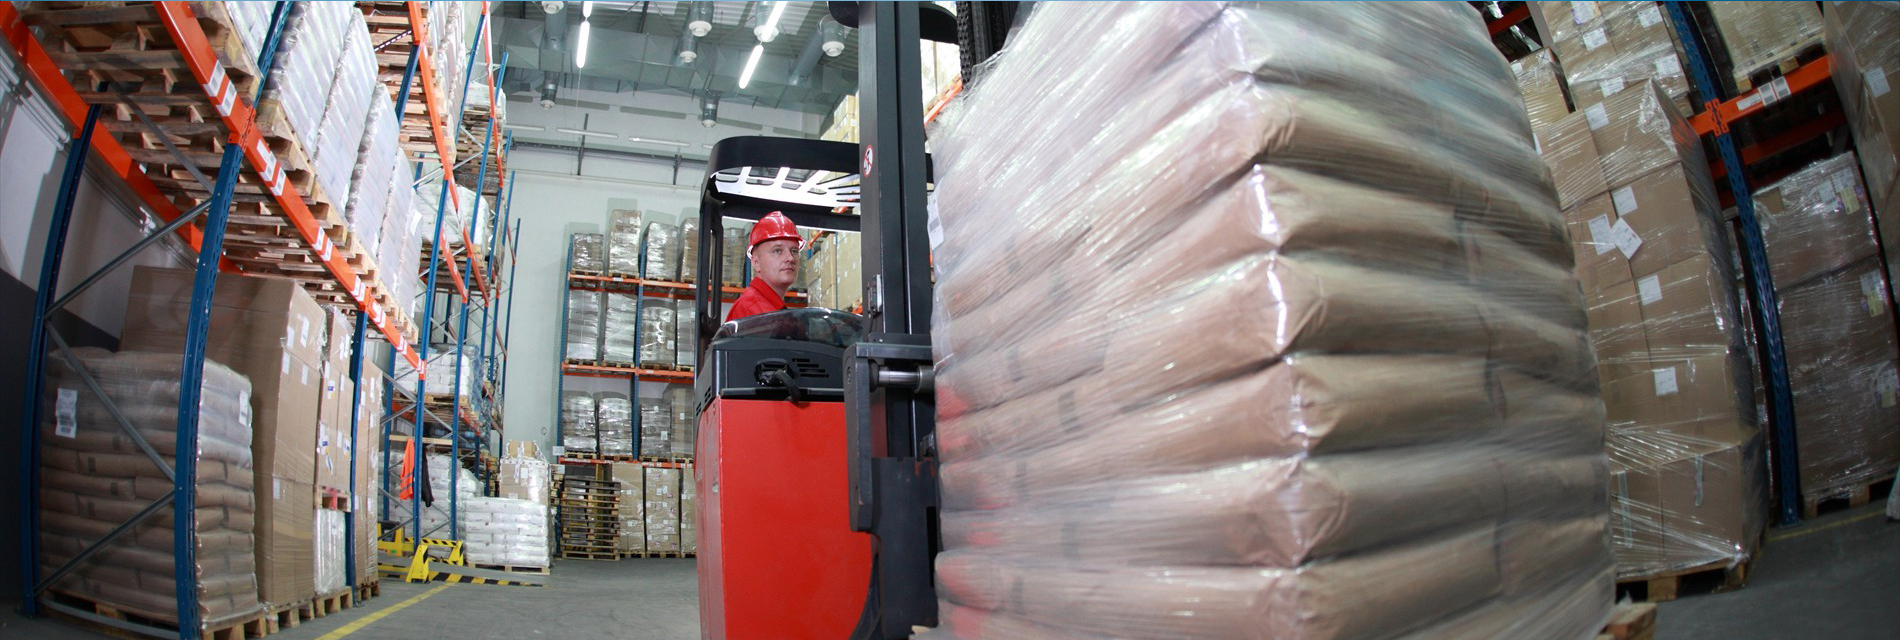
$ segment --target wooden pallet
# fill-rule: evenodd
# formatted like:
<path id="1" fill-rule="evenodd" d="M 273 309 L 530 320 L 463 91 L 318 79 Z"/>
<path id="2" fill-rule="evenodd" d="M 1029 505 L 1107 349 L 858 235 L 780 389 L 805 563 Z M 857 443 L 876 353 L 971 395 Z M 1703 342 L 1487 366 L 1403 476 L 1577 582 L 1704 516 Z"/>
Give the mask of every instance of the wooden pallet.
<path id="1" fill-rule="evenodd" d="M 696 552 L 673 551 L 654 552 L 648 551 L 633 552 L 628 551 L 621 554 L 624 558 L 691 558 L 697 556 Z"/>
<path id="2" fill-rule="evenodd" d="M 1821 36 L 1817 34 L 1811 38 L 1785 46 L 1775 57 L 1754 63 L 1736 62 L 1733 77 L 1737 96 L 1791 73 L 1804 64 L 1822 57 L 1826 52 L 1821 40 Z"/>
<path id="3" fill-rule="evenodd" d="M 323 492 L 318 497 L 318 508 L 336 511 L 350 511 L 351 500 L 349 495 L 327 487 L 319 489 Z"/>
<path id="4" fill-rule="evenodd" d="M 506 572 L 533 575 L 546 575 L 550 574 L 550 568 L 545 566 L 512 565 L 490 564 L 482 564 L 478 563 L 471 565 L 476 568 Z"/>
<path id="5" fill-rule="evenodd" d="M 1642 603 L 1624 602 L 1618 604 L 1612 611 L 1609 622 L 1595 640 L 1654 640 L 1657 621 L 1657 612 L 1656 605 L 1652 603 Z"/>
<path id="6" fill-rule="evenodd" d="M 639 460 L 643 462 L 672 463 L 686 465 L 690 465 L 694 464 L 694 456 L 688 456 L 673 455 L 665 456 L 644 456 L 639 456 Z"/>
<path id="7" fill-rule="evenodd" d="M 284 629 L 295 628 L 306 618 L 301 615 L 303 603 L 288 604 L 266 609 L 264 617 L 265 622 L 268 628 L 267 632 L 272 634 L 279 633 Z"/>
<path id="8" fill-rule="evenodd" d="M 354 606 L 354 591 L 347 589 L 331 594 L 318 596 L 312 600 L 301 605 L 304 610 L 303 615 L 308 619 L 322 618 L 332 614 L 339 613 Z"/>
<path id="9" fill-rule="evenodd" d="M 600 360 L 596 359 L 565 358 L 565 363 L 569 365 L 582 366 L 603 366 Z"/>
<path id="10" fill-rule="evenodd" d="M 367 582 L 360 582 L 356 589 L 356 602 L 360 603 L 372 598 L 380 596 L 380 580 L 371 580 Z"/>
<path id="11" fill-rule="evenodd" d="M 1828 490 L 1803 497 L 1803 519 L 1811 520 L 1820 516 L 1859 507 L 1890 493 L 1895 478 L 1892 475 Z"/>
<path id="12" fill-rule="evenodd" d="M 618 552 L 569 551 L 564 549 L 558 557 L 565 559 L 604 560 L 620 560 Z"/>
<path id="13" fill-rule="evenodd" d="M 86 596 L 56 589 L 46 592 L 46 597 L 52 602 L 103 617 L 171 631 L 177 633 L 176 617 L 112 604 Z M 231 619 L 215 621 L 201 626 L 201 637 L 205 640 L 239 640 L 262 637 L 271 632 L 261 611 Z M 113 637 L 131 640 L 149 640 L 150 636 L 47 608 L 48 616 Z"/>
<path id="14" fill-rule="evenodd" d="M 1683 595 L 1696 595 L 1704 593 L 1718 593 L 1736 590 L 1745 587 L 1753 566 L 1762 554 L 1762 547 L 1759 541 L 1753 546 L 1755 552 L 1742 561 L 1723 560 L 1669 572 L 1663 575 L 1619 578 L 1617 582 L 1618 596 L 1626 595 L 1634 601 L 1653 603 L 1672 601 Z"/>

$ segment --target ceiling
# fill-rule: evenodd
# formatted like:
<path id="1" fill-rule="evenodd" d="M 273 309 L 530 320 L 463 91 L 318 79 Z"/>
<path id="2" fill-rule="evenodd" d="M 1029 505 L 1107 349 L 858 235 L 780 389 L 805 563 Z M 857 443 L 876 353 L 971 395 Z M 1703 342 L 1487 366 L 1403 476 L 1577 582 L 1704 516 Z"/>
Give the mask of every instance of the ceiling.
<path id="1" fill-rule="evenodd" d="M 712 31 L 697 40 L 698 60 L 686 65 L 677 61 L 690 2 L 595 2 L 591 14 L 587 67 L 576 68 L 574 50 L 582 17 L 582 2 L 564 2 L 561 11 L 548 15 L 540 2 L 502 3 L 494 19 L 494 37 L 508 57 L 504 88 L 513 97 L 534 97 L 546 83 L 555 83 L 558 103 L 561 90 L 577 88 L 618 93 L 653 92 L 692 97 L 719 96 L 723 104 L 739 103 L 827 116 L 844 96 L 857 92 L 857 38 L 855 30 L 846 29 L 844 53 L 836 57 L 819 55 L 809 78 L 794 85 L 791 79 L 795 65 L 818 32 L 827 9 L 824 2 L 788 2 L 778 24 L 780 36 L 764 45 L 761 59 L 747 87 L 740 89 L 737 82 L 752 48 L 759 43 L 751 27 L 753 16 L 771 12 L 774 2 L 713 2 Z M 697 115 L 696 109 L 679 115 Z"/>

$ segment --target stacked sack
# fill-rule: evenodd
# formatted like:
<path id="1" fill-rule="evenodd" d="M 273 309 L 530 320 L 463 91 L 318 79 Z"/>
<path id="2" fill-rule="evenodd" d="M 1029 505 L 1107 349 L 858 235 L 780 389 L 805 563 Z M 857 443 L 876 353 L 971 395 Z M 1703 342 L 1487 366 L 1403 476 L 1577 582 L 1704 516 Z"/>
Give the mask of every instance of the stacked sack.
<path id="1" fill-rule="evenodd" d="M 582 391 L 570 391 L 563 394 L 560 407 L 562 445 L 567 452 L 597 452 L 597 405 L 595 397 L 590 393 Z"/>
<path id="2" fill-rule="evenodd" d="M 1107 6 L 1040 4 L 992 70 L 939 125 L 936 348 L 943 552 L 937 557 L 942 638 L 1590 638 L 1612 604 L 1602 412 L 1563 224 L 1511 76 L 1470 6 L 1458 3 L 1377 5 L 1162 3 Z M 1020 113 L 1055 114 L 1026 135 Z"/>
<path id="3" fill-rule="evenodd" d="M 425 505 L 421 517 L 423 537 L 444 538 L 453 538 L 449 524 L 452 510 L 458 532 L 466 528 L 468 511 L 460 506 L 480 495 L 482 487 L 472 472 L 452 463 L 449 455 L 429 454 L 427 459 L 429 482 L 433 501 Z M 401 507 L 409 507 L 409 501 L 404 501 Z M 455 473 L 451 476 L 451 467 Z"/>
<path id="4" fill-rule="evenodd" d="M 316 594 L 329 596 L 346 588 L 345 546 L 348 540 L 344 519 L 344 512 L 327 509 L 317 509 L 315 515 L 314 537 Z"/>
<path id="5" fill-rule="evenodd" d="M 518 566 L 548 567 L 549 556 L 547 507 L 530 500 L 486 497 L 474 497 L 464 501 L 460 508 L 464 513 L 464 550 L 467 560 L 472 563 Z"/>
<path id="6" fill-rule="evenodd" d="M 56 355 L 49 357 L 41 439 L 41 576 L 48 576 L 151 503 L 172 493 L 173 485 L 65 359 Z M 221 364 L 204 363 L 198 429 L 195 535 L 196 567 L 186 568 L 197 577 L 199 617 L 208 627 L 259 612 L 253 536 L 255 512 L 251 450 L 251 385 L 247 379 Z M 172 510 L 166 506 L 51 585 L 51 589 L 157 619 L 177 620 Z M 175 465 L 177 404 L 182 360 L 176 353 L 110 352 L 81 348 L 73 352 L 119 412 L 167 465 Z"/>
<path id="7" fill-rule="evenodd" d="M 455 394 L 464 399 L 474 397 L 476 386 L 478 361 L 461 349 L 435 348 L 427 360 L 426 369 L 430 375 L 423 381 L 424 393 L 432 395 L 448 395 Z M 395 381 L 403 390 L 414 390 L 417 386 L 417 371 L 408 362 L 406 358 L 395 358 Z"/>

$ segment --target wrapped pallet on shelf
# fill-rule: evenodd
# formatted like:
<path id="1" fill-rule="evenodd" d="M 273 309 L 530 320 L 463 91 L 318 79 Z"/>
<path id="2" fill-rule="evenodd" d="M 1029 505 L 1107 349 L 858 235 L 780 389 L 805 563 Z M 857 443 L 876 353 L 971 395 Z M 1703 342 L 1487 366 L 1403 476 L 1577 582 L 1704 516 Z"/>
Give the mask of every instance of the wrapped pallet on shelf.
<path id="1" fill-rule="evenodd" d="M 168 465 L 175 464 L 178 445 L 176 417 L 183 363 L 177 352 L 109 352 L 84 347 L 70 352 L 87 373 L 75 372 L 64 357 L 49 357 L 42 425 L 40 538 L 42 575 L 48 576 L 151 503 L 173 492 L 173 481 L 144 455 L 145 442 Z M 198 617 L 213 629 L 260 612 L 253 530 L 258 518 L 252 470 L 252 391 L 246 377 L 216 362 L 204 363 L 198 424 L 196 495 L 199 514 L 193 534 L 196 565 L 183 568 L 197 580 Z M 168 517 L 147 518 L 49 586 L 56 593 L 158 621 L 178 620 L 172 519 Z M 111 406 L 90 388 L 95 383 Z M 144 441 L 124 432 L 121 421 Z"/>
<path id="2" fill-rule="evenodd" d="M 469 563 L 511 567 L 546 568 L 550 563 L 547 506 L 534 500 L 476 496 L 466 499 L 460 507 L 465 513 L 466 528 L 463 533 L 465 556 Z"/>
<path id="3" fill-rule="evenodd" d="M 385 217 L 389 208 L 392 191 L 390 187 L 399 175 L 406 177 L 406 168 L 397 164 L 400 147 L 397 143 L 398 121 L 386 92 L 378 86 L 368 96 L 367 120 L 350 177 L 346 215 L 353 237 L 365 250 L 372 251 L 378 247 Z"/>
<path id="4" fill-rule="evenodd" d="M 1523 98 L 1532 128 L 1536 132 L 1570 113 L 1563 87 L 1562 73 L 1550 49 L 1544 49 L 1510 63 L 1520 92 Z"/>
<path id="5" fill-rule="evenodd" d="M 1900 40 L 1892 36 L 1900 30 L 1900 7 L 1880 2 L 1828 2 L 1824 14 L 1826 47 L 1833 58 L 1832 80 L 1838 90 L 1865 178 L 1867 192 L 1877 216 L 1890 282 L 1900 281 L 1900 186 L 1900 134 L 1900 92 L 1891 89 L 1900 83 Z"/>
<path id="6" fill-rule="evenodd" d="M 424 393 L 429 396 L 441 396 L 440 401 L 446 404 L 451 396 L 458 396 L 465 403 L 475 393 L 477 376 L 474 357 L 465 346 L 460 349 L 439 346 L 431 350 L 426 362 L 427 377 L 423 382 Z M 394 374 L 397 384 L 406 391 L 415 389 L 417 385 L 417 372 L 406 360 L 398 358 L 395 363 Z M 458 353 L 462 359 L 458 372 Z"/>
<path id="7" fill-rule="evenodd" d="M 1086 5 L 1039 3 L 992 69 L 937 121 L 938 292 L 934 322 L 943 551 L 936 559 L 941 625 L 919 638 L 1085 637 L 1206 638 L 1586 638 L 1598 631 L 1613 602 L 1603 415 L 1563 218 L 1536 152 L 1512 73 L 1469 6 L 1461 4 L 1150 3 L 1108 13 Z M 1057 114 L 1026 135 L 1020 113 Z M 1022 210 L 1095 212 L 1089 215 L 1016 216 Z M 1165 292 L 1145 301 L 1117 294 L 1132 290 Z"/>
<path id="8" fill-rule="evenodd" d="M 596 398 L 593 394 L 582 391 L 568 391 L 563 394 L 560 411 L 561 421 L 561 442 L 566 452 L 597 452 L 598 419 Z"/>
<path id="9" fill-rule="evenodd" d="M 1739 580 L 1763 533 L 1767 486 L 1761 437 L 1731 249 L 1699 140 L 1652 83 L 1638 82 L 1598 104 L 1565 118 L 1542 136 L 1544 156 L 1562 193 L 1588 194 L 1563 210 L 1576 246 L 1576 273 L 1585 295 L 1609 427 L 1608 448 L 1616 472 L 1612 485 L 1612 522 L 1620 580 L 1665 578 L 1718 569 Z"/>
<path id="10" fill-rule="evenodd" d="M 647 225 L 644 241 L 641 277 L 653 280 L 676 281 L 681 252 L 679 230 L 677 226 L 650 221 Z"/>
<path id="11" fill-rule="evenodd" d="M 362 14 L 346 3 L 341 12 L 340 41 L 331 46 L 338 46 L 340 55 L 335 68 L 326 70 L 335 74 L 323 99 L 322 115 L 319 121 L 315 149 L 307 149 L 315 166 L 317 179 L 332 204 L 342 205 L 349 200 L 352 173 L 359 161 L 359 152 L 370 113 L 373 94 L 384 93 L 377 75 L 372 45 Z"/>
<path id="12" fill-rule="evenodd" d="M 640 337 L 637 333 L 640 316 L 641 299 L 633 294 L 615 291 L 603 293 L 606 305 L 602 319 L 600 360 L 612 366 L 632 367 L 640 353 L 638 349 Z"/>
<path id="13" fill-rule="evenodd" d="M 665 458 L 673 455 L 672 448 L 674 433 L 673 414 L 664 397 L 658 398 L 642 398 L 639 403 L 640 417 L 640 449 L 638 454 L 642 456 Z"/>
<path id="14" fill-rule="evenodd" d="M 697 310 L 691 300 L 684 300 L 676 304 L 674 322 L 674 339 L 676 363 L 680 369 L 690 371 L 696 369 L 697 357 Z"/>
<path id="15" fill-rule="evenodd" d="M 646 552 L 645 537 L 645 500 L 644 467 L 631 463 L 613 463 L 612 468 L 612 478 L 618 482 L 618 501 L 615 515 L 619 524 L 619 536 L 616 541 L 616 548 L 622 554 L 640 554 Z"/>
<path id="16" fill-rule="evenodd" d="M 640 301 L 638 334 L 639 348 L 639 361 L 642 367 L 671 370 L 677 368 L 676 349 L 677 328 L 675 322 L 675 303 L 669 299 L 648 298 Z"/>
<path id="17" fill-rule="evenodd" d="M 1900 463 L 1900 407 L 1895 407 L 1900 385 L 1895 366 L 1900 363 L 1888 281 L 1881 263 L 1872 210 L 1861 183 L 1854 153 L 1823 160 L 1757 191 L 1754 200 L 1778 299 L 1794 407 L 1801 472 L 1799 481 L 1805 509 L 1811 518 L 1821 500 L 1892 477 Z"/>
<path id="18" fill-rule="evenodd" d="M 693 469 L 691 466 L 681 469 L 679 520 L 680 552 L 685 555 L 697 555 L 697 530 L 696 521 L 698 509 L 697 504 L 696 482 L 693 477 Z"/>
<path id="19" fill-rule="evenodd" d="M 549 463 L 537 456 L 516 455 L 512 453 L 502 458 L 499 468 L 500 477 L 499 486 L 499 497 L 526 500 L 545 506 L 551 489 L 551 471 Z M 510 446 L 523 442 L 515 441 Z"/>
<path id="20" fill-rule="evenodd" d="M 600 454 L 604 456 L 630 456 L 636 453 L 633 449 L 634 425 L 634 407 L 626 394 L 617 392 L 600 392 L 595 395 L 597 407 Z"/>
<path id="21" fill-rule="evenodd" d="M 591 364 L 601 359 L 602 306 L 605 300 L 604 292 L 588 290 L 570 290 L 568 294 L 565 339 L 565 357 L 568 361 Z"/>
<path id="22" fill-rule="evenodd" d="M 733 220 L 724 220 L 723 241 L 724 248 L 721 258 L 721 276 L 724 287 L 746 287 L 749 282 L 746 275 L 748 240 L 752 224 Z"/>
<path id="23" fill-rule="evenodd" d="M 1823 38 L 1823 21 L 1818 3 L 1749 1 L 1745 2 L 1712 2 L 1708 6 L 1716 30 L 1719 34 L 1732 70 L 1736 88 L 1743 92 L 1751 89 L 1758 74 L 1772 70 L 1791 71 L 1802 52 L 1819 51 Z"/>
<path id="24" fill-rule="evenodd" d="M 606 270 L 606 261 L 603 252 L 603 234 L 581 233 L 570 236 L 570 251 L 572 258 L 571 268 L 574 272 L 593 275 L 599 275 Z"/>
<path id="25" fill-rule="evenodd" d="M 663 405 L 670 413 L 672 429 L 670 441 L 671 455 L 682 458 L 694 457 L 697 435 L 696 404 L 691 385 L 681 384 L 668 385 L 662 393 Z"/>
<path id="26" fill-rule="evenodd" d="M 688 219 L 681 223 L 678 235 L 680 242 L 679 262 L 676 272 L 679 282 L 692 283 L 696 282 L 697 264 L 699 250 L 698 223 L 694 220 Z"/>
<path id="27" fill-rule="evenodd" d="M 1579 110 L 1594 105 L 1642 80 L 1654 81 L 1680 116 L 1693 115 L 1694 103 L 1674 32 L 1658 3 L 1638 0 L 1593 2 L 1534 1 L 1533 19 L 1550 39 L 1549 45 L 1561 66 L 1573 101 Z"/>
<path id="28" fill-rule="evenodd" d="M 384 394 L 383 371 L 376 363 L 365 361 L 362 369 L 361 384 L 357 389 L 359 395 L 355 468 L 355 491 L 352 506 L 354 513 L 355 552 L 357 584 L 362 585 L 374 580 L 378 563 L 377 552 L 374 544 L 377 534 L 377 524 L 382 518 L 380 495 L 374 465 L 382 460 L 379 454 L 384 414 L 387 406 Z"/>
<path id="29" fill-rule="evenodd" d="M 322 393 L 323 311 L 309 294 L 292 282 L 275 279 L 222 277 L 213 297 L 205 358 L 222 363 L 249 379 L 253 410 L 251 418 L 251 485 L 257 488 L 253 535 L 259 598 L 268 606 L 290 605 L 313 597 L 315 585 L 313 547 L 317 417 Z M 189 270 L 162 269 L 141 266 L 134 269 L 121 338 L 122 350 L 183 354 L 195 274 Z"/>
<path id="30" fill-rule="evenodd" d="M 642 213 L 637 210 L 614 210 L 609 215 L 608 228 L 606 236 L 607 248 L 606 272 L 611 275 L 625 277 L 640 277 L 642 222 Z"/>

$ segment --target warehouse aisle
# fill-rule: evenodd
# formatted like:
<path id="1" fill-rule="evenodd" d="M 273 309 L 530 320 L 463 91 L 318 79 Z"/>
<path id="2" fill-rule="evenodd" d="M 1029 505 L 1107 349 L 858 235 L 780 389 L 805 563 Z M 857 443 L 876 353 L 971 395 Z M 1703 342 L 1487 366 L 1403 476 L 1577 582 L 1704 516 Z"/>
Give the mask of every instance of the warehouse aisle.
<path id="1" fill-rule="evenodd" d="M 1900 524 L 1887 523 L 1882 512 L 1886 501 L 1877 501 L 1858 508 L 1825 516 L 1798 529 L 1772 530 L 1748 588 L 1732 593 L 1688 597 L 1659 606 L 1659 640 L 1826 638 L 1830 640 L 1892 640 L 1900 628 L 1900 607 L 1895 607 L 1895 594 L 1900 594 Z"/>

